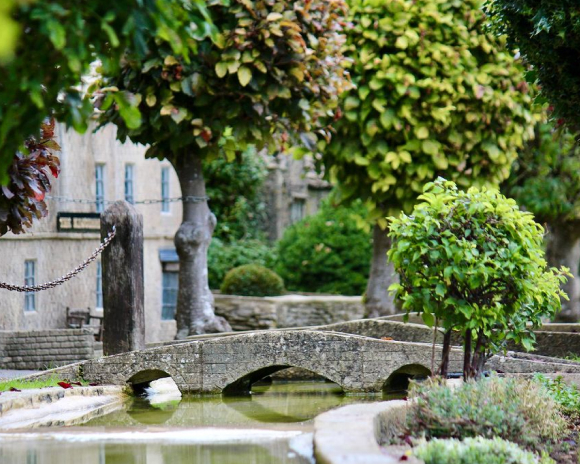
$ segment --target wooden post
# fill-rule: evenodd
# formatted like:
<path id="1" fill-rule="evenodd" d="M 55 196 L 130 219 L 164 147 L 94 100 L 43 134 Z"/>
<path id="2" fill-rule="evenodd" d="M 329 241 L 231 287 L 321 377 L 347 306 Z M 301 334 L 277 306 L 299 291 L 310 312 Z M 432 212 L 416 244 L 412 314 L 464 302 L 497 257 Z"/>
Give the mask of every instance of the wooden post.
<path id="1" fill-rule="evenodd" d="M 144 286 L 143 279 L 143 222 L 142 215 L 137 212 L 133 206 L 124 201 L 117 201 L 101 214 L 101 236 L 105 237 L 112 227 L 116 226 L 116 236 L 102 254 L 103 298 L 104 310 L 103 331 L 103 351 L 106 356 L 145 348 Z"/>

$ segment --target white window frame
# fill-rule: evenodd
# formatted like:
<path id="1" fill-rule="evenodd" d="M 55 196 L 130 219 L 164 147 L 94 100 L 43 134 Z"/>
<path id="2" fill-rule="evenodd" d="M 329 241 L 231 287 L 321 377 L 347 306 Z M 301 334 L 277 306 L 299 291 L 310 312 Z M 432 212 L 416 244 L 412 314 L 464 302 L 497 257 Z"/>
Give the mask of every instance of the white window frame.
<path id="1" fill-rule="evenodd" d="M 95 194 L 96 208 L 96 212 L 101 213 L 105 210 L 105 165 L 101 163 L 95 164 Z"/>
<path id="2" fill-rule="evenodd" d="M 36 281 L 36 260 L 24 260 L 24 285 L 29 286 L 34 286 Z M 36 296 L 35 292 L 25 292 L 24 311 L 27 312 L 36 312 Z"/>
<path id="3" fill-rule="evenodd" d="M 170 205 L 169 201 L 170 195 L 170 168 L 165 166 L 161 168 L 161 197 L 162 201 L 161 206 L 161 213 L 170 213 Z"/>
<path id="4" fill-rule="evenodd" d="M 167 321 L 174 320 L 177 304 L 177 298 L 178 286 L 179 284 L 177 280 L 175 287 L 166 287 L 165 274 L 171 274 L 176 276 L 176 278 L 178 279 L 178 273 L 163 270 L 162 275 L 162 290 L 161 313 L 161 321 Z M 165 300 L 166 291 L 175 291 L 175 303 L 174 305 L 170 303 Z M 166 317 L 166 313 L 165 309 L 166 307 L 170 308 L 173 307 L 173 312 L 172 317 Z"/>
<path id="5" fill-rule="evenodd" d="M 133 164 L 126 164 L 125 167 L 124 188 L 125 196 L 125 201 L 131 204 L 134 204 L 134 173 L 135 169 Z"/>

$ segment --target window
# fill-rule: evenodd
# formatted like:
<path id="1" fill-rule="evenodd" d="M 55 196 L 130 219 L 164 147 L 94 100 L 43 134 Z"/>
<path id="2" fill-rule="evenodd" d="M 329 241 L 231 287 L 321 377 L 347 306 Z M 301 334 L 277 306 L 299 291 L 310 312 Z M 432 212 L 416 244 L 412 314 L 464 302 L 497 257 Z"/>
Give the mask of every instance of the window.
<path id="1" fill-rule="evenodd" d="M 35 260 L 25 260 L 25 275 L 24 284 L 27 286 L 35 286 Z M 25 292 L 25 311 L 35 311 L 36 307 L 35 292 Z"/>
<path id="2" fill-rule="evenodd" d="M 168 167 L 163 167 L 161 171 L 161 199 L 162 197 L 161 210 L 163 212 L 169 212 L 170 210 L 169 198 L 170 194 L 170 186 L 169 181 L 170 175 L 170 171 Z"/>
<path id="3" fill-rule="evenodd" d="M 175 313 L 177 300 L 178 286 L 178 272 L 169 272 L 163 271 L 162 286 L 163 291 L 162 298 L 162 320 L 173 320 L 175 317 Z"/>
<path id="4" fill-rule="evenodd" d="M 96 308 L 103 308 L 103 300 L 102 277 L 102 264 L 99 260 L 97 263 L 96 287 Z"/>
<path id="5" fill-rule="evenodd" d="M 303 199 L 295 198 L 292 202 L 290 212 L 290 218 L 291 224 L 301 220 L 304 216 L 304 212 L 305 200 Z"/>
<path id="6" fill-rule="evenodd" d="M 105 192 L 104 187 L 104 164 L 97 164 L 95 167 L 95 179 L 96 189 L 95 193 L 96 207 L 96 212 L 100 213 L 104 211 Z"/>
<path id="7" fill-rule="evenodd" d="M 124 185 L 125 195 L 125 199 L 129 204 L 134 204 L 134 194 L 133 190 L 134 182 L 134 166 L 128 163 L 125 167 L 125 178 Z"/>

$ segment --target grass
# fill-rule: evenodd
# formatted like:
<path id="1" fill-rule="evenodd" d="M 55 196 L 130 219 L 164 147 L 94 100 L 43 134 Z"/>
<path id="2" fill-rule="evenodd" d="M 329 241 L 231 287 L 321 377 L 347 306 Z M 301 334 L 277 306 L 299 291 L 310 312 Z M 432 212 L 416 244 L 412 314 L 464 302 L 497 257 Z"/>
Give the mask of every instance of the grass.
<path id="1" fill-rule="evenodd" d="M 0 381 L 0 392 L 4 391 L 8 391 L 12 388 L 19 390 L 30 389 L 35 389 L 51 387 L 57 387 L 59 382 L 66 381 L 60 377 L 53 375 L 49 378 L 33 379 L 26 380 L 24 379 L 12 379 Z M 84 386 L 88 385 L 88 382 L 81 382 Z"/>

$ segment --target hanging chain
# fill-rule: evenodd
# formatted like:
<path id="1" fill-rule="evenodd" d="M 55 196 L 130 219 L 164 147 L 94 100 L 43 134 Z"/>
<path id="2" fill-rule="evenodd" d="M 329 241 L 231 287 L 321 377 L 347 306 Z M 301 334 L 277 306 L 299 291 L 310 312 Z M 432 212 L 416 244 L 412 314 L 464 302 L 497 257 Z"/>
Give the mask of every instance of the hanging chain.
<path id="1" fill-rule="evenodd" d="M 163 199 L 151 199 L 129 202 L 132 204 L 140 204 L 147 205 L 151 204 L 172 203 L 178 202 L 191 203 L 198 203 L 211 200 L 206 196 L 186 196 L 184 197 L 178 197 Z M 57 202 L 66 203 L 89 204 L 110 204 L 115 203 L 115 201 L 109 200 L 104 200 L 100 201 L 87 199 L 75 199 L 57 196 L 46 196 L 46 199 L 52 200 Z"/>
<path id="2" fill-rule="evenodd" d="M 4 289 L 12 291 L 23 292 L 36 292 L 53 288 L 60 285 L 69 280 L 84 270 L 89 264 L 95 260 L 98 256 L 109 244 L 116 234 L 116 228 L 114 225 L 107 236 L 98 248 L 97 247 L 90 257 L 72 271 L 58 279 L 41 285 L 33 286 L 19 286 L 0 282 L 0 289 Z"/>

